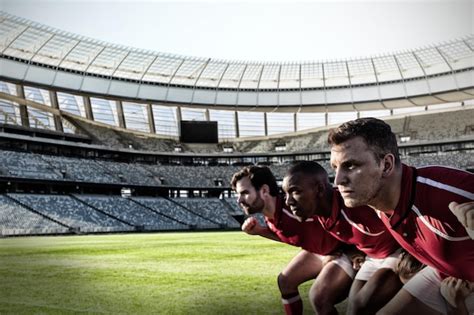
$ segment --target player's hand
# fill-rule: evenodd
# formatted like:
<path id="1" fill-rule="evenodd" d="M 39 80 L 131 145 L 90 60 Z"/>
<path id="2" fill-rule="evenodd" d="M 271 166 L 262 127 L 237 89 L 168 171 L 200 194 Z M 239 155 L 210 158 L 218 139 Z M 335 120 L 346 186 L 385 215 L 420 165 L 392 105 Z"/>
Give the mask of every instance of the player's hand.
<path id="1" fill-rule="evenodd" d="M 441 282 L 440 291 L 441 294 L 447 302 L 456 308 L 464 302 L 466 298 L 474 289 L 474 285 L 467 281 L 460 279 L 452 277 L 448 277 Z"/>
<path id="2" fill-rule="evenodd" d="M 248 217 L 244 222 L 241 228 L 242 230 L 243 231 L 250 235 L 260 235 L 260 233 L 263 228 L 258 222 L 256 218 L 254 217 Z"/>
<path id="3" fill-rule="evenodd" d="M 457 218 L 465 228 L 472 230 L 474 230 L 474 201 L 469 201 L 471 202 L 467 202 L 459 204 L 456 202 L 452 202 L 449 204 L 449 208 L 451 211 Z"/>

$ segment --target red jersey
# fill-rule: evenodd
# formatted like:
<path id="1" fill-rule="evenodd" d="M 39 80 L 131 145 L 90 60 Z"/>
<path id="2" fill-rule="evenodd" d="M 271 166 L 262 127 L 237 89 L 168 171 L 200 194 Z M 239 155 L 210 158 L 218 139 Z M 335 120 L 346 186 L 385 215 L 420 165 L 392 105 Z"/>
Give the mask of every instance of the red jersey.
<path id="1" fill-rule="evenodd" d="M 447 275 L 467 280 L 474 281 L 474 240 L 470 239 L 465 228 L 448 208 L 450 202 L 455 201 L 459 203 L 464 203 L 474 199 L 474 175 L 461 170 L 437 166 L 433 166 L 417 169 L 403 165 L 402 176 L 402 190 L 398 204 L 393 214 L 390 218 L 382 212 L 381 217 L 393 236 L 401 245 L 404 249 L 423 263 L 437 269 L 443 277 Z"/>
<path id="2" fill-rule="evenodd" d="M 279 238 L 283 242 L 291 245 L 300 247 L 310 252 L 322 255 L 327 255 L 339 248 L 342 244 L 339 241 L 326 232 L 317 220 L 310 219 L 303 222 L 289 211 L 283 201 L 281 196 L 277 197 L 274 218 L 272 219 L 264 218 L 270 230 L 272 230 Z"/>
<path id="3" fill-rule="evenodd" d="M 345 207 L 342 197 L 335 187 L 333 193 L 332 212 L 330 217 L 315 216 L 329 233 L 343 242 L 354 245 L 368 256 L 374 258 L 385 258 L 401 247 L 387 230 L 377 213 L 371 208 L 367 206 L 352 208 Z"/>

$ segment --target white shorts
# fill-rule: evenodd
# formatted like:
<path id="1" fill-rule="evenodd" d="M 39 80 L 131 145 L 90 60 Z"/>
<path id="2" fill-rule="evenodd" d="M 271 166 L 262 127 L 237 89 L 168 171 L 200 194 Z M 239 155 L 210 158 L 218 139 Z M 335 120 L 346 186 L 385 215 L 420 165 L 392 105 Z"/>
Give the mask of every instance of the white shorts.
<path id="1" fill-rule="evenodd" d="M 365 260 L 357 274 L 355 278 L 357 280 L 365 281 L 369 280 L 374 273 L 378 270 L 383 268 L 395 270 L 400 258 L 401 248 L 385 258 L 381 258 L 379 259 L 373 258 L 366 256 Z"/>
<path id="2" fill-rule="evenodd" d="M 353 265 L 351 260 L 347 255 L 343 254 L 342 255 L 335 259 L 330 262 L 336 264 L 343 269 L 346 274 L 352 279 L 354 279 L 354 277 L 357 271 L 353 269 Z"/>
<path id="3" fill-rule="evenodd" d="M 426 267 L 420 271 L 402 287 L 413 296 L 423 303 L 435 310 L 443 314 L 448 314 L 448 312 L 452 312 L 454 309 L 442 296 L 440 292 L 441 278 L 436 270 L 430 267 Z M 474 314 L 474 291 L 470 295 L 468 295 L 465 301 L 469 314 Z"/>

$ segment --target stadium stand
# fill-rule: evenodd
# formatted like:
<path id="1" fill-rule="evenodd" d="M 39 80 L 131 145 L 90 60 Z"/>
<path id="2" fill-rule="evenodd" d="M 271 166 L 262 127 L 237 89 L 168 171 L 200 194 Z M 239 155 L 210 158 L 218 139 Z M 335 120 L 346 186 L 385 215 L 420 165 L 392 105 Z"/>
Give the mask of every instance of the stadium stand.
<path id="1" fill-rule="evenodd" d="M 419 142 L 446 139 L 455 139 L 474 134 L 474 125 L 472 121 L 474 116 L 474 108 L 470 106 L 453 110 L 449 110 L 412 113 L 398 117 L 389 117 L 385 120 L 391 125 L 393 132 L 399 136 L 410 136 L 410 140 Z M 180 147 L 183 153 L 215 154 L 222 153 L 222 145 L 208 144 L 183 144 L 173 140 L 133 133 L 118 128 L 114 129 L 81 119 L 75 119 L 81 122 L 81 128 L 85 130 L 94 130 L 95 143 L 118 149 L 132 147 L 142 151 L 165 152 L 174 152 L 176 146 Z M 286 146 L 286 152 L 311 152 L 328 150 L 327 139 L 328 129 L 335 126 L 320 127 L 292 134 L 282 134 L 275 138 L 269 137 L 255 137 L 232 141 L 226 139 L 226 144 L 232 147 L 235 153 L 243 153 L 247 154 L 275 152 L 275 145 L 283 142 Z"/>
<path id="2" fill-rule="evenodd" d="M 64 234 L 69 232 L 68 227 L 60 224 L 38 213 L 31 211 L 12 199 L 5 195 L 0 195 L 0 236 L 23 235 L 52 234 Z"/>
<path id="3" fill-rule="evenodd" d="M 2 175 L 24 178 L 32 178 L 56 180 L 62 179 L 61 173 L 43 158 L 45 157 L 38 154 L 2 150 L 0 156 L 0 160 L 2 167 Z"/>
<path id="4" fill-rule="evenodd" d="M 83 232 L 108 232 L 129 231 L 134 229 L 129 224 L 122 222 L 115 218 L 89 206 L 70 196 L 29 194 L 22 194 L 12 193 L 7 196 L 36 211 L 52 218 L 68 226 L 76 231 Z"/>
<path id="5" fill-rule="evenodd" d="M 173 199 L 180 204 L 188 209 L 192 210 L 193 212 L 198 213 L 205 218 L 215 221 L 223 227 L 238 228 L 239 226 L 238 222 L 231 216 L 226 208 L 226 204 L 225 204 L 220 200 L 216 198 L 178 198 Z"/>
<path id="6" fill-rule="evenodd" d="M 220 227 L 214 221 L 197 214 L 170 199 L 159 198 L 139 197 L 135 197 L 131 199 L 135 201 L 139 204 L 154 210 L 161 214 L 165 214 L 177 221 L 188 225 L 192 229 L 214 229 Z"/>
<path id="7" fill-rule="evenodd" d="M 5 39 L 0 62 L 0 236 L 49 234 L 238 229 L 245 215 L 232 197 L 230 182 L 231 175 L 245 165 L 268 165 L 280 182 L 291 162 L 301 160 L 316 160 L 333 176 L 329 163 L 328 130 L 344 121 L 358 117 L 376 116 L 388 121 L 399 140 L 402 162 L 417 166 L 440 164 L 472 171 L 474 167 L 473 35 L 412 51 L 350 60 L 294 63 L 236 62 L 156 53 L 90 39 L 0 12 L 0 28 Z M 218 121 L 219 144 L 192 144 L 180 142 L 180 120 Z M 150 63 L 146 65 L 136 61 L 143 59 Z M 54 44 L 59 37 L 62 45 Z"/>
<path id="8" fill-rule="evenodd" d="M 141 229 L 154 231 L 165 230 L 181 230 L 189 228 L 185 225 L 169 218 L 149 208 L 141 206 L 139 203 L 133 201 L 132 199 L 115 196 L 87 195 L 74 195 L 79 199 L 91 206 L 104 212 L 107 213 Z"/>
<path id="9" fill-rule="evenodd" d="M 197 187 L 201 189 L 206 188 L 227 188 L 232 174 L 239 170 L 241 166 L 200 166 L 156 165 L 140 163 L 130 163 L 59 156 L 43 155 L 35 153 L 18 152 L 6 150 L 0 150 L 0 159 L 2 163 L 1 171 L 3 176 L 21 178 L 98 183 L 147 186 L 154 187 L 159 186 L 189 188 Z M 463 169 L 469 169 L 474 165 L 473 156 L 471 149 L 461 151 L 457 150 L 451 150 L 449 146 L 440 150 L 439 145 L 433 144 L 425 148 L 416 146 L 406 153 L 402 151 L 402 161 L 408 164 L 419 166 L 432 164 L 449 165 Z M 284 176 L 288 165 L 284 164 L 269 164 L 277 179 L 281 180 Z M 328 160 L 317 160 L 331 175 L 332 171 Z"/>

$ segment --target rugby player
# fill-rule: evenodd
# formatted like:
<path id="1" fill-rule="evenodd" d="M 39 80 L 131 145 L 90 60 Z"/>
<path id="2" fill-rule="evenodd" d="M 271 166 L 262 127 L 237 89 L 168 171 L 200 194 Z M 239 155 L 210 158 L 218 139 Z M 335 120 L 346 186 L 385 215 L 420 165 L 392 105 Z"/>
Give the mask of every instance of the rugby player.
<path id="1" fill-rule="evenodd" d="M 338 314 L 335 305 L 346 298 L 355 273 L 350 260 L 346 255 L 338 255 L 334 253 L 341 250 L 341 243 L 326 232 L 318 221 L 302 221 L 288 210 L 281 195 L 274 176 L 268 167 L 249 166 L 234 174 L 231 183 L 238 197 L 237 201 L 246 214 L 263 213 L 267 226 L 261 226 L 254 217 L 247 218 L 241 229 L 250 235 L 259 235 L 272 240 L 278 241 L 303 248 L 300 252 L 295 256 L 278 276 L 278 284 L 286 314 L 302 314 L 303 306 L 297 286 L 307 281 L 317 278 L 310 291 L 310 299 L 313 309 L 320 314 Z"/>
<path id="2" fill-rule="evenodd" d="M 452 312 L 452 308 L 439 293 L 442 280 L 448 276 L 470 282 L 474 281 L 474 242 L 469 235 L 474 224 L 474 174 L 457 169 L 439 166 L 415 168 L 401 163 L 396 138 L 388 124 L 376 118 L 360 118 L 343 124 L 329 132 L 328 140 L 331 148 L 331 165 L 335 171 L 335 182 L 347 207 L 357 207 L 366 205 L 378 211 L 383 222 L 393 236 L 405 250 L 427 266 L 404 285 L 403 289 L 381 310 L 379 314 L 446 314 Z M 465 301 L 468 311 L 474 314 L 474 293 L 470 292 Z"/>
<path id="3" fill-rule="evenodd" d="M 365 209 L 352 209 L 345 207 L 341 196 L 337 190 L 333 188 L 329 181 L 328 175 L 325 169 L 317 163 L 312 161 L 301 161 L 290 168 L 284 178 L 282 188 L 285 193 L 286 203 L 294 214 L 306 221 L 311 220 L 319 221 L 325 230 L 336 238 L 345 243 L 354 245 L 361 251 L 366 254 L 366 259 L 356 276 L 350 290 L 348 314 L 373 314 L 390 300 L 401 288 L 402 284 L 395 270 L 400 257 L 400 247 L 387 230 L 376 213 L 369 208 Z"/>

